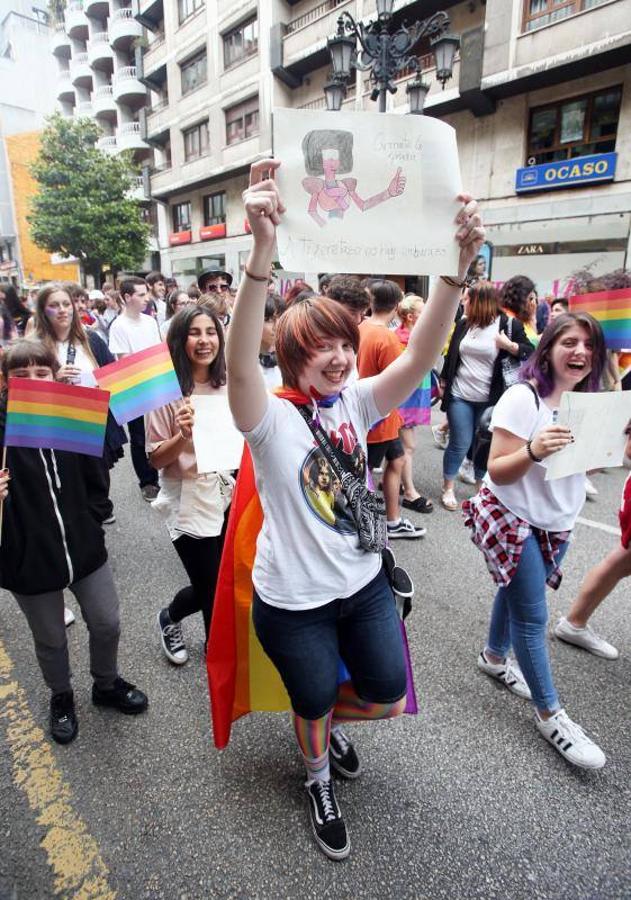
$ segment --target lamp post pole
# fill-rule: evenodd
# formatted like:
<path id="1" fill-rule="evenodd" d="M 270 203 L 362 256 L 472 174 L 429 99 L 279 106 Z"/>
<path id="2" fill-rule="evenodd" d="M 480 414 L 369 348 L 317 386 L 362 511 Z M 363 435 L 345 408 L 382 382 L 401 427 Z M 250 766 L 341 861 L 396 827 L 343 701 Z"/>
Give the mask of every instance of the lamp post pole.
<path id="1" fill-rule="evenodd" d="M 394 0 L 376 0 L 378 18 L 365 25 L 357 22 L 349 12 L 345 11 L 338 17 L 336 34 L 327 41 L 332 63 L 332 76 L 325 87 L 328 110 L 339 110 L 346 91 L 346 83 L 350 77 L 352 68 L 370 72 L 372 87 L 371 100 L 379 100 L 379 111 L 385 113 L 387 94 L 398 91 L 394 81 L 397 75 L 405 69 L 416 70 L 416 78 L 407 88 L 412 113 L 422 113 L 424 99 L 430 87 L 421 81 L 421 64 L 412 51 L 423 37 L 428 37 L 436 60 L 437 79 L 444 85 L 452 76 L 455 53 L 459 45 L 459 37 L 447 31 L 450 23 L 447 13 L 440 11 L 426 19 L 408 26 L 403 24 L 395 30 L 390 30 Z"/>

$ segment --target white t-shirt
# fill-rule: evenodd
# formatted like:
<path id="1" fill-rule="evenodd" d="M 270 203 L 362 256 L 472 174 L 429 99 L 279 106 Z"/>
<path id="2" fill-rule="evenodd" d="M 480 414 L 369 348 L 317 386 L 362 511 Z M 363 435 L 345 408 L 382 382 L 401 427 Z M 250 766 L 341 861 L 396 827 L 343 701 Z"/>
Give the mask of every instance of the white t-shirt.
<path id="1" fill-rule="evenodd" d="M 85 386 L 96 386 L 96 381 L 94 377 L 93 372 L 95 365 L 85 352 L 82 345 L 78 342 L 74 344 L 75 352 L 75 358 L 72 364 L 79 369 L 81 373 L 76 383 Z M 68 341 L 57 341 L 56 343 L 58 360 L 62 366 L 67 364 L 68 350 Z"/>
<path id="2" fill-rule="evenodd" d="M 267 367 L 261 365 L 260 367 L 266 386 L 269 391 L 272 391 L 282 385 L 282 377 L 279 366 Z"/>
<path id="3" fill-rule="evenodd" d="M 156 319 L 141 313 L 136 320 L 123 313 L 112 323 L 109 334 L 109 349 L 114 354 L 129 354 L 147 349 L 162 342 Z"/>
<path id="4" fill-rule="evenodd" d="M 158 324 L 160 331 L 166 319 L 166 301 L 161 298 L 155 298 L 156 308 L 156 316 Z"/>
<path id="5" fill-rule="evenodd" d="M 499 315 L 494 322 L 484 328 L 474 327 L 469 329 L 464 336 L 460 345 L 460 364 L 452 385 L 452 396 L 471 402 L 483 402 L 489 399 L 490 390 L 494 364 L 499 351 L 496 346 L 495 339 L 499 332 L 499 324 L 500 320 Z"/>
<path id="6" fill-rule="evenodd" d="M 270 394 L 264 417 L 254 430 L 243 434 L 252 452 L 257 487 L 264 514 L 263 526 L 258 537 L 253 572 L 253 583 L 261 599 L 273 606 L 294 610 L 315 608 L 351 595 L 366 585 L 379 573 L 381 556 L 360 549 L 355 523 L 329 466 L 305 421 L 292 403 Z M 362 379 L 344 390 L 339 400 L 331 408 L 319 410 L 322 427 L 332 440 L 341 441 L 342 452 L 349 457 L 361 478 L 366 478 L 366 436 L 371 423 L 380 417 L 373 398 L 372 379 Z"/>
<path id="7" fill-rule="evenodd" d="M 483 481 L 506 508 L 533 526 L 548 531 L 562 531 L 571 530 L 585 501 L 585 474 L 577 474 L 549 481 L 545 480 L 546 469 L 541 463 L 533 463 L 525 475 L 511 484 L 497 485 L 487 473 Z M 504 393 L 494 408 L 490 429 L 501 428 L 525 440 L 532 439 L 536 433 L 553 423 L 553 411 L 542 398 L 538 410 L 531 390 L 526 385 L 520 384 L 512 387 Z"/>

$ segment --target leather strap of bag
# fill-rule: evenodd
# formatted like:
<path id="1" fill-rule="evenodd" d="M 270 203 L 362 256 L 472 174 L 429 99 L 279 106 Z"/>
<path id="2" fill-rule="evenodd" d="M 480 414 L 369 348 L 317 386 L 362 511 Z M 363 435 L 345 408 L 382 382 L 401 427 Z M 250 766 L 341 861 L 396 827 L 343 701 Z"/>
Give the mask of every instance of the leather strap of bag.
<path id="1" fill-rule="evenodd" d="M 342 474 L 348 474 L 357 477 L 355 473 L 351 470 L 331 442 L 320 424 L 314 421 L 308 407 L 300 405 L 296 406 L 316 440 L 320 448 L 330 464 L 341 483 L 343 484 Z"/>

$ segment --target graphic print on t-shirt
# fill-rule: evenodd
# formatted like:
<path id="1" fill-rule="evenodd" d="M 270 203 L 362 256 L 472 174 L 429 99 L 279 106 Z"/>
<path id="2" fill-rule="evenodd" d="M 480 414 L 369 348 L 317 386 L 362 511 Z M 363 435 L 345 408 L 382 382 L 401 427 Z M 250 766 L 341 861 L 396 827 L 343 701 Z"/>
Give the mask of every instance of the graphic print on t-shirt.
<path id="1" fill-rule="evenodd" d="M 310 510 L 319 521 L 338 532 L 348 534 L 357 532 L 356 525 L 339 480 L 321 449 L 316 445 L 307 455 L 300 469 L 300 482 L 303 495 Z M 365 480 L 366 470 L 366 457 L 351 423 L 342 423 L 337 432 L 333 431 L 329 435 L 330 442 L 336 446 L 344 461 L 344 468 L 356 474 L 361 480 Z"/>

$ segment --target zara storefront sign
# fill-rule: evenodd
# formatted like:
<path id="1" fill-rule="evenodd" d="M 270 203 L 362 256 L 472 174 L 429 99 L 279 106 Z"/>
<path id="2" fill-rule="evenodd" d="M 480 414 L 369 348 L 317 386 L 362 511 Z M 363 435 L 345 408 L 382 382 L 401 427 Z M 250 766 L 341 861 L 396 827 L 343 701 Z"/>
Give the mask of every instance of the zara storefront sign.
<path id="1" fill-rule="evenodd" d="M 614 180 L 616 165 L 617 153 L 612 153 L 595 154 L 572 159 L 519 168 L 516 172 L 516 180 L 515 187 L 516 193 L 521 193 L 571 187 L 577 185 Z"/>

